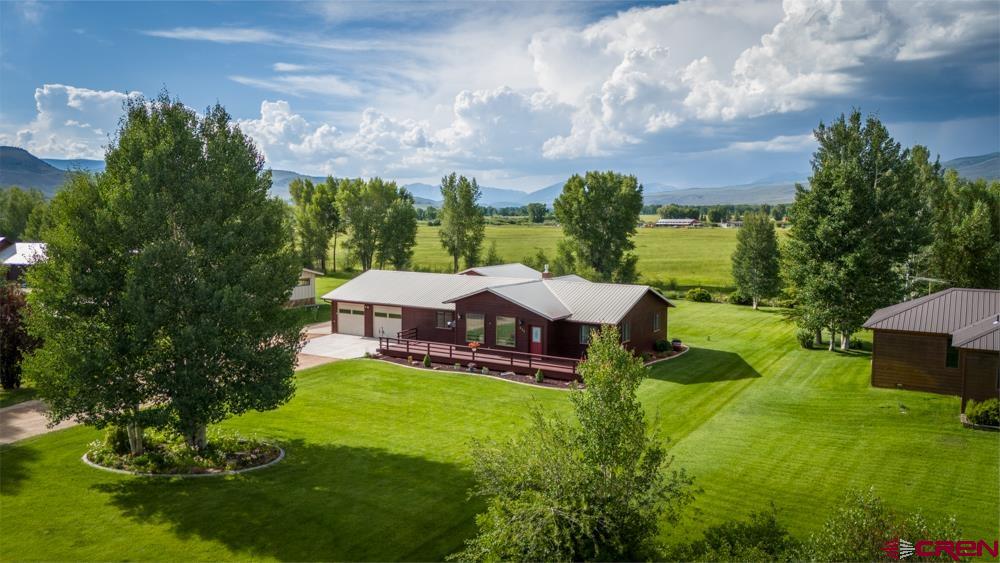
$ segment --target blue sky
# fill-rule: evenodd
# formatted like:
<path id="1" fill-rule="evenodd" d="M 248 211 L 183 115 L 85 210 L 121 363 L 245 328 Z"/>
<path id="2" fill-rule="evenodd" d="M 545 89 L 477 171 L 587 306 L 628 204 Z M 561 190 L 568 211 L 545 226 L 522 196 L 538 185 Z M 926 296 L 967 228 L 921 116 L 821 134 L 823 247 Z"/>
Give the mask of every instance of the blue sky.
<path id="1" fill-rule="evenodd" d="M 273 167 L 315 174 L 381 176 L 400 180 L 434 182 L 451 170 L 476 176 L 483 185 L 536 189 L 586 169 L 608 168 L 637 174 L 642 181 L 685 186 L 721 185 L 806 173 L 813 147 L 810 131 L 853 107 L 878 114 L 900 142 L 925 144 L 944 159 L 1000 151 L 1000 3 L 885 1 L 788 2 L 574 3 L 425 3 L 395 2 L 307 3 L 82 3 L 0 2 L 0 142 L 26 147 L 38 156 L 100 158 L 114 131 L 126 95 L 154 95 L 164 87 L 196 110 L 220 101 L 260 147 Z"/>

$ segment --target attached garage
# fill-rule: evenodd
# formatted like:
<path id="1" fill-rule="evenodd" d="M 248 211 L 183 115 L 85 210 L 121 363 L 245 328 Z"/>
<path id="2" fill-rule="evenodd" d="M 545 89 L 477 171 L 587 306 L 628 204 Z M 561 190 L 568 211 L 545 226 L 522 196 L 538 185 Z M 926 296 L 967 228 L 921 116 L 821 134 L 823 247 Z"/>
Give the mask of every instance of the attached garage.
<path id="1" fill-rule="evenodd" d="M 364 305 L 362 304 L 339 302 L 337 305 L 337 333 L 364 336 L 365 322 Z"/>
<path id="2" fill-rule="evenodd" d="M 373 336 L 377 337 L 382 336 L 388 336 L 395 337 L 402 329 L 402 307 L 380 306 L 374 306 L 373 331 Z"/>

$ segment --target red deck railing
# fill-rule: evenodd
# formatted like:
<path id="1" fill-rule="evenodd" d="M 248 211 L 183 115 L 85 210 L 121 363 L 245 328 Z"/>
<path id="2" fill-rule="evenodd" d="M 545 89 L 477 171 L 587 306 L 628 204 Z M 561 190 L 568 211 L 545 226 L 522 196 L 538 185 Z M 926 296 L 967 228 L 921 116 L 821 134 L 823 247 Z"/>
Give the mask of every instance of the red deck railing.
<path id="1" fill-rule="evenodd" d="M 478 367 L 486 367 L 497 370 L 506 370 L 533 375 L 539 369 L 548 377 L 568 376 L 572 379 L 577 378 L 577 366 L 580 360 L 572 358 L 534 354 L 516 351 L 487 348 L 473 348 L 468 346 L 395 337 L 379 337 L 379 352 L 385 355 L 396 357 L 404 357 L 413 356 L 417 359 L 422 359 L 425 354 L 438 363 L 460 363 L 464 366 L 472 362 Z"/>

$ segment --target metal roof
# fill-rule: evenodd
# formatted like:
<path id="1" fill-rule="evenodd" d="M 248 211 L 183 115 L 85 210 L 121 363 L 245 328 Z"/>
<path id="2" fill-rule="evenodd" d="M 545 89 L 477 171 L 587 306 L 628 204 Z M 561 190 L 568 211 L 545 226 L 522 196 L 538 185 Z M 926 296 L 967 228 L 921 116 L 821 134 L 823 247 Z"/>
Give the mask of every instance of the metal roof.
<path id="1" fill-rule="evenodd" d="M 561 320 L 592 324 L 617 324 L 647 292 L 651 292 L 669 306 L 674 306 L 663 296 L 649 286 L 606 283 L 561 279 L 534 280 L 520 278 L 429 273 L 383 270 L 369 270 L 323 296 L 327 300 L 450 310 L 455 310 L 454 302 L 469 296 L 488 291 L 550 320 Z"/>
<path id="2" fill-rule="evenodd" d="M 46 256 L 46 247 L 45 243 L 37 242 L 16 242 L 0 251 L 0 263 L 12 266 L 24 266 L 32 264 L 40 260 L 44 260 Z"/>
<path id="3" fill-rule="evenodd" d="M 474 267 L 463 270 L 459 274 L 475 273 L 482 276 L 505 277 L 527 279 L 542 279 L 542 273 L 521 263 L 508 263 L 499 265 Z"/>
<path id="4" fill-rule="evenodd" d="M 952 346 L 959 348 L 992 351 L 1000 351 L 1000 311 L 977 322 L 955 331 L 952 335 Z"/>
<path id="5" fill-rule="evenodd" d="M 950 288 L 927 296 L 894 305 L 875 311 L 864 325 L 864 328 L 929 333 L 948 334 L 981 320 L 988 316 L 1000 311 L 1000 290 L 956 288 Z"/>
<path id="6" fill-rule="evenodd" d="M 570 281 L 585 282 L 590 281 L 578 275 L 574 274 L 570 274 L 566 275 L 550 278 L 556 280 Z"/>
<path id="7" fill-rule="evenodd" d="M 369 270 L 322 296 L 322 299 L 328 300 L 426 308 L 446 310 L 454 310 L 454 304 L 446 301 L 453 296 L 470 293 L 494 285 L 505 285 L 526 282 L 521 278 L 497 277 L 384 270 Z"/>

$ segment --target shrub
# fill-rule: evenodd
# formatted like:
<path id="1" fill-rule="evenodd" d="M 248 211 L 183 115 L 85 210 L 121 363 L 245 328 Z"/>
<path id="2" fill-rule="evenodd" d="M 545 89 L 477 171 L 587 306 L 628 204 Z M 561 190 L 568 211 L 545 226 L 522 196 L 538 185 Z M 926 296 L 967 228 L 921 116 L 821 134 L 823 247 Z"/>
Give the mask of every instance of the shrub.
<path id="1" fill-rule="evenodd" d="M 814 331 L 805 328 L 801 328 L 796 332 L 796 337 L 799 344 L 802 348 L 809 349 L 813 349 L 815 335 Z"/>
<path id="2" fill-rule="evenodd" d="M 748 295 L 742 293 L 738 291 L 734 291 L 728 295 L 726 299 L 727 303 L 735 305 L 752 305 L 752 297 Z"/>
<path id="3" fill-rule="evenodd" d="M 1000 401 L 995 398 L 980 402 L 970 401 L 966 408 L 966 417 L 973 423 L 981 425 L 996 426 L 1000 426 Z"/>
<path id="4" fill-rule="evenodd" d="M 665 339 L 660 339 L 655 342 L 654 347 L 657 352 L 667 352 L 673 350 L 673 344 Z"/>
<path id="5" fill-rule="evenodd" d="M 850 348 L 856 350 L 865 350 L 865 343 L 862 339 L 854 338 L 856 339 L 851 339 L 850 344 Z"/>
<path id="6" fill-rule="evenodd" d="M 535 375 L 535 379 L 537 383 L 542 383 L 544 380 L 544 375 L 541 369 L 540 369 L 536 371 Z"/>
<path id="7" fill-rule="evenodd" d="M 413 363 L 413 357 L 414 356 L 411 355 L 407 356 L 407 361 L 408 365 L 412 365 Z"/>
<path id="8" fill-rule="evenodd" d="M 663 559 L 682 561 L 739 561 L 744 562 L 793 561 L 798 559 L 799 543 L 791 537 L 787 529 L 778 522 L 776 510 L 772 504 L 771 510 L 752 513 L 747 521 L 731 520 L 705 530 L 703 539 L 675 546 L 666 553 Z"/>
<path id="9" fill-rule="evenodd" d="M 122 426 L 109 426 L 106 431 L 104 442 L 104 447 L 111 452 L 118 455 L 125 455 L 131 453 L 127 430 Z"/>
<path id="10" fill-rule="evenodd" d="M 484 366 L 483 368 L 482 366 L 481 373 L 484 375 L 489 375 L 490 371 L 489 368 Z"/>
<path id="11" fill-rule="evenodd" d="M 712 298 L 711 294 L 703 288 L 693 288 L 688 290 L 686 294 L 686 299 L 691 301 L 698 302 L 711 302 Z"/>
<path id="12" fill-rule="evenodd" d="M 460 370 L 461 368 L 461 364 L 457 362 L 454 365 L 454 369 L 456 370 Z"/>
<path id="13" fill-rule="evenodd" d="M 425 355 L 423 359 L 423 363 L 424 367 L 429 368 L 430 368 L 432 364 L 429 355 Z"/>

